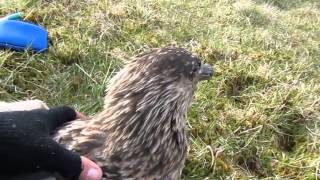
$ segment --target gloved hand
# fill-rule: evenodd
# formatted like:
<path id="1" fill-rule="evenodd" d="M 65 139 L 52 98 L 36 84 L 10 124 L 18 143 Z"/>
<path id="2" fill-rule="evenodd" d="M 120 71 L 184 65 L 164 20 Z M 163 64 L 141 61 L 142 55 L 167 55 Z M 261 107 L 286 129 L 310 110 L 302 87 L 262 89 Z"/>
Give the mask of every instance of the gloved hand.
<path id="1" fill-rule="evenodd" d="M 62 106 L 47 110 L 45 109 L 41 109 L 26 111 L 0 112 L 0 174 L 10 175 L 14 175 L 27 173 L 44 171 L 49 172 L 57 172 L 67 179 L 96 179 L 100 179 L 102 173 L 100 168 L 87 158 L 81 157 L 75 153 L 66 149 L 49 137 L 50 133 L 57 127 L 66 122 L 73 120 L 82 115 L 71 108 L 66 106 Z"/>

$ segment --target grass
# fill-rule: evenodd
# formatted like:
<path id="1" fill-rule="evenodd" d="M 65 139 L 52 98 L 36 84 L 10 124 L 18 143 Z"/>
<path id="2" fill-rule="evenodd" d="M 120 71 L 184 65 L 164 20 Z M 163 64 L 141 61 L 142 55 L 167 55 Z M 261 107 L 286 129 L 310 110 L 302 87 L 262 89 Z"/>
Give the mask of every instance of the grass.
<path id="1" fill-rule="evenodd" d="M 174 1 L 164 0 L 159 1 L 103 0 L 78 1 L 60 0 L 51 1 L 39 0 L 14 0 L 10 1 L 0 0 L 0 14 L 4 15 L 18 11 L 24 12 L 27 20 L 41 24 L 49 30 L 51 44 L 49 52 L 44 54 L 21 53 L 8 51 L 0 51 L 0 99 L 8 101 L 35 98 L 43 100 L 51 106 L 61 104 L 69 104 L 90 115 L 101 109 L 105 87 L 111 75 L 120 68 L 123 60 L 147 49 L 172 45 L 184 47 L 197 54 L 204 60 L 215 67 L 216 73 L 213 79 L 200 85 L 189 113 L 189 130 L 190 144 L 189 153 L 182 179 L 315 179 L 319 178 L 320 158 L 320 70 L 320 3 L 316 0 L 221 0 Z"/>

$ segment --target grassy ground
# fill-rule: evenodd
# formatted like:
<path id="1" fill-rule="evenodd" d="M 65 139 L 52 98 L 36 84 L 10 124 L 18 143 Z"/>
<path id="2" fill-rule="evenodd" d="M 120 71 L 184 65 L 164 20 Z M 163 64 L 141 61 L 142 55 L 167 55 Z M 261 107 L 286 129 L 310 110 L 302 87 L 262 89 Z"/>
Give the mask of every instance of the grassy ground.
<path id="1" fill-rule="evenodd" d="M 291 179 L 320 179 L 320 70 L 320 0 L 204 0 L 184 1 L 82 0 L 77 1 L 65 0 L 0 0 L 0 14 L 3 15 L 17 11 L 24 12 L 26 19 L 44 25 L 49 31 L 51 43 L 49 52 L 45 54 L 17 53 L 9 51 L 0 51 L 0 99 L 6 101 L 36 98 L 46 101 L 49 105 L 70 104 L 88 114 L 93 114 L 101 108 L 105 87 L 110 77 L 121 65 L 121 61 L 149 48 L 173 45 L 184 47 L 197 54 L 216 68 L 216 74 L 212 80 L 201 84 L 197 93 L 189 115 L 190 150 L 183 175 L 183 179 L 246 179 L 250 178 Z"/>

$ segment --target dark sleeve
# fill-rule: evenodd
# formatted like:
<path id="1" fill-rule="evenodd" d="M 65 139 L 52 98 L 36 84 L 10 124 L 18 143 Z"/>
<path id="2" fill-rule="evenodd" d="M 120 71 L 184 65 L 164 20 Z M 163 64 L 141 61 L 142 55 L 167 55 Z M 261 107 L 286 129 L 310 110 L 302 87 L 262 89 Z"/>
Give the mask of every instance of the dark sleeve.
<path id="1" fill-rule="evenodd" d="M 64 148 L 61 145 L 49 138 L 49 132 L 62 123 L 69 121 L 75 118 L 75 111 L 71 108 L 63 107 L 47 110 L 23 111 L 11 112 L 0 112 L 0 173 L 5 174 L 12 175 L 43 171 L 52 172 L 57 172 L 69 179 L 78 179 L 82 169 L 80 156 L 75 153 Z"/>

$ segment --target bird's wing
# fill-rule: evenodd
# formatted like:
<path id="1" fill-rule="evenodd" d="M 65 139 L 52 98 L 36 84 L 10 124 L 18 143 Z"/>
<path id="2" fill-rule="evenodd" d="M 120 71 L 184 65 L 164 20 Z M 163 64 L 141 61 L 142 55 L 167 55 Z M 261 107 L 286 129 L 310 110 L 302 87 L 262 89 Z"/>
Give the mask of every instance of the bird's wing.
<path id="1" fill-rule="evenodd" d="M 54 134 L 53 138 L 59 143 L 65 146 L 67 149 L 75 151 L 80 154 L 83 155 L 89 155 L 93 153 L 94 149 L 96 149 L 103 146 L 106 142 L 107 138 L 107 133 L 99 130 L 98 124 L 87 124 L 87 122 L 83 120 L 75 120 L 62 127 Z"/>

